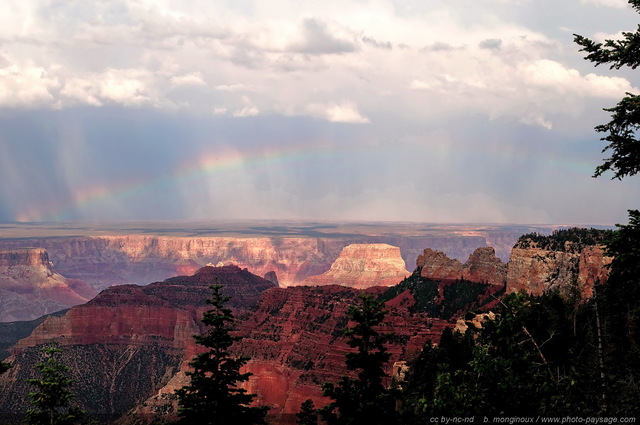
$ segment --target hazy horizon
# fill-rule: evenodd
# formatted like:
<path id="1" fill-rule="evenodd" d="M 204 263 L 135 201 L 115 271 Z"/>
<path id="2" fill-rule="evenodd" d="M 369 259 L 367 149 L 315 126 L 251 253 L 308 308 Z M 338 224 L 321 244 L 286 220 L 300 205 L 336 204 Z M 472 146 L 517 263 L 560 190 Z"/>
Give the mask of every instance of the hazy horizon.
<path id="1" fill-rule="evenodd" d="M 0 239 L 22 239 L 107 236 L 122 235 L 138 235 L 180 237 L 314 237 L 322 238 L 368 236 L 405 236 L 409 237 L 447 235 L 455 234 L 468 235 L 490 232 L 501 233 L 509 232 L 523 234 L 534 232 L 548 234 L 555 230 L 573 227 L 613 228 L 613 226 L 558 224 L 554 225 L 538 224 L 433 223 L 378 221 L 313 221 L 291 220 L 214 220 L 204 221 L 168 220 L 162 221 L 85 222 L 49 223 L 0 223 Z"/>

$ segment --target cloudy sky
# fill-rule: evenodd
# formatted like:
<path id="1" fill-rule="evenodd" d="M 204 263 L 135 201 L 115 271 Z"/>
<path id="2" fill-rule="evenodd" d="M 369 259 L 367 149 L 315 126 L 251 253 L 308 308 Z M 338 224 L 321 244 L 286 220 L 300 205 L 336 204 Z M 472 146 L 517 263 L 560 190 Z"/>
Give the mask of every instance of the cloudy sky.
<path id="1" fill-rule="evenodd" d="M 0 2 L 0 221 L 140 220 L 145 219 L 303 219 L 497 223 L 608 224 L 626 221 L 626 209 L 640 207 L 640 186 L 636 177 L 621 181 L 590 177 L 605 155 L 594 126 L 609 120 L 602 108 L 614 106 L 626 91 L 638 93 L 640 73 L 591 66 L 572 41 L 575 32 L 601 41 L 635 29 L 640 17 L 622 0 L 325 0 L 321 2 L 284 0 L 11 0 Z"/>

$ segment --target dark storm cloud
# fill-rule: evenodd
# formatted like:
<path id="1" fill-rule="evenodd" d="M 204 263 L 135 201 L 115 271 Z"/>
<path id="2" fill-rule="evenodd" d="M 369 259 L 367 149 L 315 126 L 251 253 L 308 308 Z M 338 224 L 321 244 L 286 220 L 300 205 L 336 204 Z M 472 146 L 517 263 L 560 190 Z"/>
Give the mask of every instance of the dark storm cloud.
<path id="1" fill-rule="evenodd" d="M 394 47 L 392 45 L 389 41 L 383 42 L 378 41 L 372 37 L 364 36 L 360 39 L 365 43 L 371 45 L 375 47 L 383 49 L 390 50 Z"/>
<path id="2" fill-rule="evenodd" d="M 500 48 L 502 44 L 502 40 L 493 38 L 491 39 L 486 39 L 481 41 L 478 45 L 481 48 L 485 49 L 496 50 L 500 49 Z"/>

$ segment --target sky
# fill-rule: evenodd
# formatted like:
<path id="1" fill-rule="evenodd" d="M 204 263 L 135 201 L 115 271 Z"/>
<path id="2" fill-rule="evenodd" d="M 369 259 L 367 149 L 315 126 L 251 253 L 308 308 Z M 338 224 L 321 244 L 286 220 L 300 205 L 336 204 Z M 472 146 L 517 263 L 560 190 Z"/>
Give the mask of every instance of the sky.
<path id="1" fill-rule="evenodd" d="M 327 0 L 321 2 L 284 0 L 259 1 L 243 0 L 11 0 L 0 2 L 0 222 L 244 219 L 406 221 L 438 223 L 610 224 L 626 222 L 626 210 L 640 207 L 640 186 L 636 177 L 611 181 L 612 174 L 591 178 L 595 168 L 607 155 L 595 127 L 610 120 L 603 108 L 614 106 L 625 92 L 639 93 L 640 72 L 593 67 L 573 41 L 574 32 L 600 41 L 620 37 L 620 31 L 635 31 L 640 16 L 623 0 Z"/>

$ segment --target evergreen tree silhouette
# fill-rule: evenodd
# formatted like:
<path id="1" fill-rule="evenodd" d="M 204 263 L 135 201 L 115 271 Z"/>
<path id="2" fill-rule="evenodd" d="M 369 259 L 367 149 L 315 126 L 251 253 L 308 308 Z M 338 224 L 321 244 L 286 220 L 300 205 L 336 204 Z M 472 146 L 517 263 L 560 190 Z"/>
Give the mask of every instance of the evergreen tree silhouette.
<path id="1" fill-rule="evenodd" d="M 194 370 L 186 373 L 191 379 L 190 384 L 177 390 L 180 418 L 177 424 L 212 425 L 225 425 L 230 424 L 239 425 L 264 424 L 267 407 L 249 407 L 256 395 L 248 393 L 237 385 L 248 380 L 251 373 L 240 373 L 240 369 L 248 362 L 249 358 L 244 356 L 234 357 L 229 350 L 232 344 L 242 338 L 230 335 L 230 326 L 235 320 L 230 309 L 224 306 L 230 298 L 221 294 L 222 285 L 213 285 L 212 290 L 212 298 L 205 301 L 213 307 L 204 313 L 202 322 L 209 327 L 205 334 L 194 336 L 195 341 L 209 350 L 195 356 L 190 363 Z"/>

